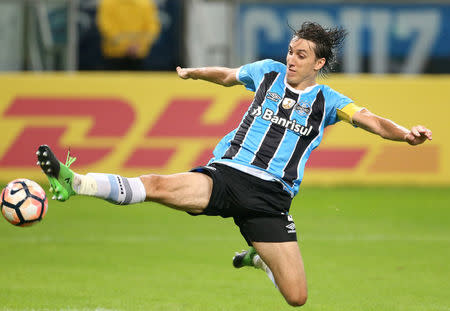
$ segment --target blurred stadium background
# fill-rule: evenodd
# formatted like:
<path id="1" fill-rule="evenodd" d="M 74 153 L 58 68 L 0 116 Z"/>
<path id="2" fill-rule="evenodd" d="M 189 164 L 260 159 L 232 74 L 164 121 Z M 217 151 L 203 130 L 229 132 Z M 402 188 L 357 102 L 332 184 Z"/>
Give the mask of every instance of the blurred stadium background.
<path id="1" fill-rule="evenodd" d="M 324 82 L 372 111 L 408 127 L 420 123 L 433 130 L 433 141 L 417 147 L 386 141 L 340 123 L 327 131 L 323 143 L 311 156 L 303 183 L 304 189 L 295 200 L 293 208 L 311 288 L 306 310 L 450 310 L 450 267 L 450 148 L 443 138 L 450 133 L 450 1 L 417 0 L 371 1 L 356 0 L 338 1 L 257 1 L 155 0 L 160 31 L 140 64 L 139 71 L 111 72 L 102 50 L 102 35 L 97 22 L 100 0 L 0 0 L 0 185 L 19 177 L 34 179 L 47 188 L 47 182 L 35 164 L 35 150 L 40 144 L 48 143 L 62 159 L 68 147 L 78 159 L 73 168 L 80 172 L 111 172 L 132 176 L 148 173 L 173 173 L 187 170 L 208 160 L 217 141 L 236 126 L 253 95 L 241 87 L 225 88 L 198 81 L 183 81 L 176 76 L 175 66 L 193 67 L 214 65 L 234 67 L 264 58 L 284 61 L 291 30 L 307 20 L 330 26 L 344 26 L 349 34 L 339 56 L 340 66 Z M 89 199 L 76 198 L 65 204 L 51 201 L 48 215 L 42 224 L 24 230 L 0 221 L 0 261 L 10 267 L 0 273 L 0 310 L 283 310 L 283 303 L 262 273 L 230 271 L 230 259 L 234 251 L 246 247 L 232 223 L 214 218 L 193 218 L 160 208 L 113 209 L 106 203 Z"/>
<path id="2" fill-rule="evenodd" d="M 168 173 L 183 171 L 208 160 L 212 149 L 221 137 L 236 126 L 253 95 L 242 88 L 227 89 L 197 81 L 180 81 L 173 70 L 178 65 L 193 67 L 214 65 L 236 67 L 242 64 L 264 58 L 284 60 L 291 31 L 288 24 L 295 28 L 307 19 L 330 26 L 343 26 L 350 32 L 340 54 L 340 67 L 325 82 L 374 112 L 392 119 L 407 127 L 420 123 L 430 127 L 434 132 L 434 142 L 414 149 L 402 144 L 388 142 L 341 124 L 328 130 L 324 142 L 311 158 L 304 184 L 395 184 L 450 185 L 450 152 L 441 135 L 450 132 L 448 122 L 450 90 L 450 5 L 445 2 L 398 1 L 389 3 L 374 1 L 315 2 L 301 1 L 156 1 L 160 31 L 140 65 L 139 71 L 115 73 L 109 69 L 102 51 L 102 37 L 99 30 L 98 1 L 14 1 L 0 0 L 0 7 L 0 64 L 2 89 L 0 107 L 3 142 L 0 147 L 0 178 L 5 182 L 19 174 L 40 180 L 41 176 L 34 167 L 33 151 L 41 142 L 48 142 L 61 153 L 70 146 L 80 159 L 76 167 L 82 171 L 92 170 L 115 171 L 125 174 L 138 174 L 146 171 Z"/>

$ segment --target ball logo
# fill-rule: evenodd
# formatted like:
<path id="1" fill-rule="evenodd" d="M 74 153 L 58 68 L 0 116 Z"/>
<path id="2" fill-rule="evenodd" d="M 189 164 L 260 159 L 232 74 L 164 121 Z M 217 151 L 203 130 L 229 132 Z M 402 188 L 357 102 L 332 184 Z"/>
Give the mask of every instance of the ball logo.
<path id="1" fill-rule="evenodd" d="M 288 98 L 284 98 L 284 100 L 282 102 L 282 107 L 285 109 L 290 109 L 295 105 L 296 101 L 292 99 Z"/>

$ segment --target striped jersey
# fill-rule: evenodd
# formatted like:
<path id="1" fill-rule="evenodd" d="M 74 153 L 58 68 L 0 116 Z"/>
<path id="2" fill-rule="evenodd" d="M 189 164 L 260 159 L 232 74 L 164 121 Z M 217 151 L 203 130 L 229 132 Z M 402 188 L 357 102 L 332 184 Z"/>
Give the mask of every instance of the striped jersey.
<path id="1" fill-rule="evenodd" d="M 337 114 L 337 109 L 341 109 L 353 101 L 325 85 L 314 85 L 301 91 L 293 88 L 286 83 L 286 64 L 267 59 L 242 66 L 237 73 L 237 78 L 249 90 L 255 92 L 254 98 L 252 102 L 237 128 L 225 136 L 218 144 L 213 152 L 214 156 L 210 162 L 219 162 L 233 166 L 255 169 L 264 171 L 283 183 L 286 189 L 292 196 L 297 194 L 303 177 L 304 167 L 311 153 L 321 142 L 323 135 L 324 128 L 339 121 Z"/>

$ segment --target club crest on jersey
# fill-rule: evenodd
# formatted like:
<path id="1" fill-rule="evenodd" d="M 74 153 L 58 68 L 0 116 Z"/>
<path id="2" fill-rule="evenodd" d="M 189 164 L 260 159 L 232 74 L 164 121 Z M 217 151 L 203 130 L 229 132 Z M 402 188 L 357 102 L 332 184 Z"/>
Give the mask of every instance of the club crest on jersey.
<path id="1" fill-rule="evenodd" d="M 268 95 L 267 93 L 266 98 L 275 102 L 278 102 L 281 98 L 282 97 L 278 94 L 274 92 L 268 92 Z"/>
<path id="2" fill-rule="evenodd" d="M 312 110 L 311 105 L 309 102 L 303 101 L 299 101 L 295 106 L 295 111 L 302 116 L 308 116 L 311 112 Z"/>
<path id="3" fill-rule="evenodd" d="M 292 99 L 288 98 L 284 98 L 282 103 L 282 107 L 285 109 L 290 109 L 295 105 L 296 101 Z"/>

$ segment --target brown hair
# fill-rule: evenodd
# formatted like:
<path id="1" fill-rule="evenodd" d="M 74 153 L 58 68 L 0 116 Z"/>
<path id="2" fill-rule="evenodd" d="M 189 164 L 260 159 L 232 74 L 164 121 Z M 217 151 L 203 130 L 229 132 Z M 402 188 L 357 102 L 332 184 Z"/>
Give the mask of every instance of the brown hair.
<path id="1" fill-rule="evenodd" d="M 326 74 L 334 69 L 337 62 L 336 59 L 336 55 L 337 49 L 341 46 L 347 35 L 347 31 L 341 27 L 327 28 L 322 27 L 320 24 L 313 22 L 304 22 L 299 30 L 294 30 L 293 38 L 301 38 L 315 43 L 315 47 L 314 51 L 317 58 L 325 58 L 326 62 L 320 71 L 321 74 Z"/>

